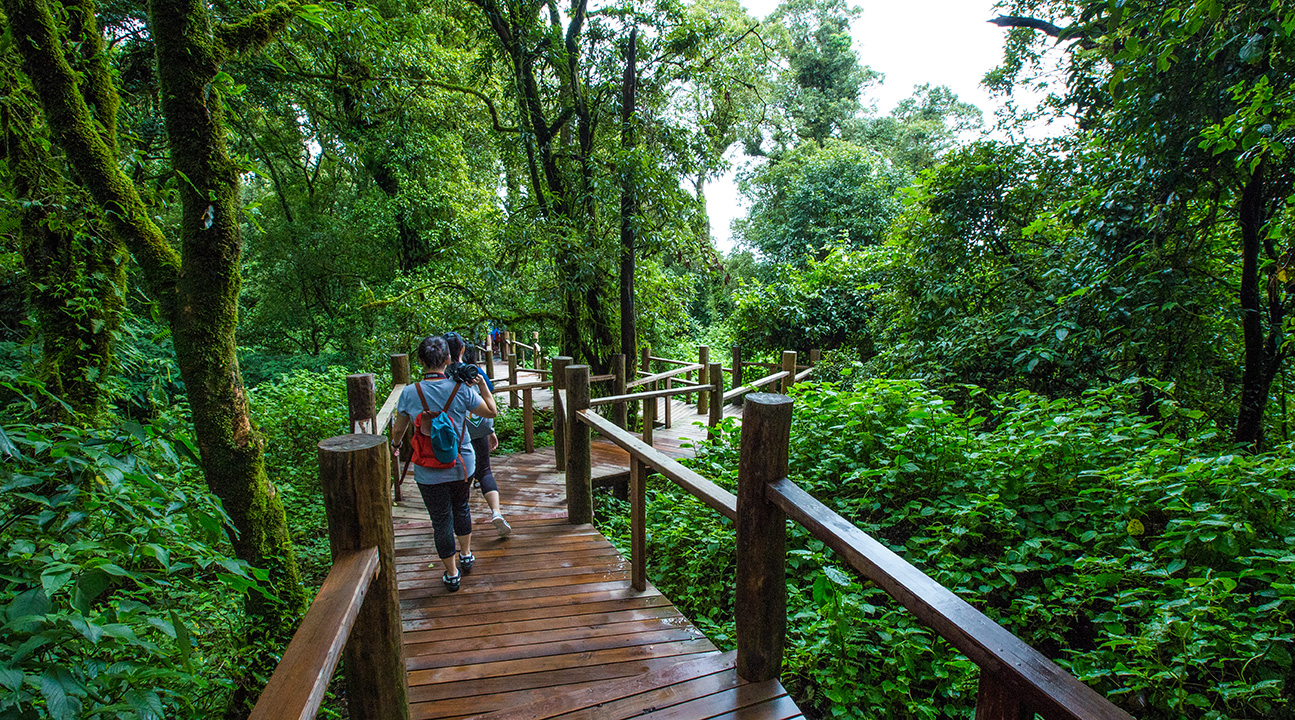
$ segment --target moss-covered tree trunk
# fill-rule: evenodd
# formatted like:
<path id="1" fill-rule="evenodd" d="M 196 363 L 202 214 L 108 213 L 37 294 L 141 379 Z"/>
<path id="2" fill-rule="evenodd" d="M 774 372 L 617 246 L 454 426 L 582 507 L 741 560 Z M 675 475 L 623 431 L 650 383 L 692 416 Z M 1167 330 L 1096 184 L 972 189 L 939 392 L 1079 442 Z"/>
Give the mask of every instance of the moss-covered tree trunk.
<path id="1" fill-rule="evenodd" d="M 12 196 L 19 201 L 20 248 L 28 283 L 30 304 L 36 315 L 35 337 L 41 350 L 36 373 L 45 388 L 85 421 L 94 422 L 103 408 L 102 380 L 113 365 L 114 335 L 120 324 L 124 302 L 125 258 L 118 243 L 92 218 L 85 217 L 82 195 L 67 184 L 49 148 L 37 100 L 18 70 L 20 59 L 11 48 L 0 54 L 0 124 L 3 128 L 4 146 L 0 151 L 10 170 L 5 176 Z M 46 420 L 71 421 L 63 404 L 49 399 L 37 411 Z"/>
<path id="2" fill-rule="evenodd" d="M 142 267 L 149 289 L 171 324 L 182 377 L 186 384 L 205 475 L 210 489 L 221 499 L 233 525 L 232 541 L 237 557 L 269 570 L 275 602 L 253 594 L 247 603 L 258 631 L 281 636 L 304 607 L 304 594 L 289 541 L 283 507 L 265 473 L 262 441 L 251 425 L 236 356 L 235 336 L 241 255 L 237 168 L 227 154 L 219 96 L 211 85 L 224 59 L 231 54 L 264 46 L 295 14 L 296 4 L 281 3 L 235 24 L 216 26 L 202 0 L 157 0 L 150 4 L 151 31 L 157 47 L 162 98 L 173 162 L 183 181 L 181 251 L 178 256 L 150 218 L 133 183 L 121 171 L 114 148 L 99 131 L 83 92 L 87 89 L 62 54 L 68 31 L 55 20 L 46 0 L 3 0 L 11 31 L 23 60 L 23 69 L 35 86 L 51 131 L 78 180 L 98 204 L 116 236 L 124 241 Z"/>

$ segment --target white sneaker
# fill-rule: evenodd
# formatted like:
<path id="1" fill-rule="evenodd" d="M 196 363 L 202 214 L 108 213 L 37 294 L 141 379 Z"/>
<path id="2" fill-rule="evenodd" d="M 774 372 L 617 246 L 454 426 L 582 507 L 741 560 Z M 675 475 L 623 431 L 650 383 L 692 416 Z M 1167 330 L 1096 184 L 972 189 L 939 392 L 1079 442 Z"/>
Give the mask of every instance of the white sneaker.
<path id="1" fill-rule="evenodd" d="M 507 537 L 511 532 L 511 527 L 502 514 L 498 513 L 494 513 L 491 520 L 500 537 Z"/>

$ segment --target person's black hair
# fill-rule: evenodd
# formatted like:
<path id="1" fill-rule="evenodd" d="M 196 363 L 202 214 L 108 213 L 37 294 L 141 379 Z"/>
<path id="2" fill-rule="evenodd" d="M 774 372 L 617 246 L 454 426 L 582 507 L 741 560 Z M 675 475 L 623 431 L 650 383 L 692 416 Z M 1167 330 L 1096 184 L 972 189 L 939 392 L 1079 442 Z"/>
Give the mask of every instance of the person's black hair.
<path id="1" fill-rule="evenodd" d="M 465 351 L 464 358 L 464 362 L 470 364 L 479 364 L 481 361 L 481 353 L 476 345 L 468 345 Z"/>
<path id="2" fill-rule="evenodd" d="M 447 363 L 450 357 L 449 347 L 445 339 L 439 336 L 430 336 L 423 340 L 418 349 L 418 357 L 426 368 L 435 368 L 443 366 Z"/>
<path id="3" fill-rule="evenodd" d="M 457 332 L 451 331 L 446 333 L 442 336 L 448 345 L 449 353 L 449 357 L 454 361 L 458 361 L 460 354 L 465 347 L 465 343 L 462 337 Z"/>

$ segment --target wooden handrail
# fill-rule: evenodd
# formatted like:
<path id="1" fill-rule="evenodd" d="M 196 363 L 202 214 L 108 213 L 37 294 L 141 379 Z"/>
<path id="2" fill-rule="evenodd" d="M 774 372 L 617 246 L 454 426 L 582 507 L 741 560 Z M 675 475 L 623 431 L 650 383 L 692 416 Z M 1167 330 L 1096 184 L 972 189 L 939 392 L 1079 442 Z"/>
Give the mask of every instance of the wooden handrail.
<path id="1" fill-rule="evenodd" d="M 694 364 L 694 361 L 684 361 L 649 355 L 648 360 L 666 363 L 680 365 L 685 365 Z"/>
<path id="2" fill-rule="evenodd" d="M 723 394 L 723 401 L 728 401 L 764 386 L 778 381 L 788 376 L 787 372 L 784 371 L 772 374 L 742 386 L 729 390 Z"/>
<path id="3" fill-rule="evenodd" d="M 643 377 L 626 384 L 627 388 L 631 388 L 669 378 L 673 378 L 674 376 L 700 369 L 702 365 L 696 363 L 692 363 L 672 370 Z"/>
<path id="4" fill-rule="evenodd" d="M 1132 720 L 1131 716 L 953 593 L 785 478 L 766 486 L 766 497 L 836 552 L 867 579 L 875 583 L 986 672 L 1007 680 L 1013 691 L 1027 693 L 1024 705 L 1048 720 Z"/>
<path id="5" fill-rule="evenodd" d="M 772 363 L 743 360 L 743 365 L 749 365 L 767 368 L 768 369 L 781 369 L 782 365 L 779 363 Z M 808 365 L 801 365 L 799 364 L 795 366 L 799 370 L 812 368 L 814 366 Z"/>
<path id="6" fill-rule="evenodd" d="M 328 685 L 369 587 L 379 569 L 379 549 L 375 546 L 341 555 L 334 564 L 250 715 L 250 720 L 310 720 L 314 718 L 323 700 Z"/>
<path id="7" fill-rule="evenodd" d="M 494 394 L 499 394 L 512 391 L 520 391 L 530 389 L 532 390 L 553 387 L 553 380 L 546 381 L 536 381 L 511 385 L 500 384 L 495 386 L 494 390 Z"/>
<path id="8" fill-rule="evenodd" d="M 594 375 L 590 377 L 590 382 L 598 382 L 614 380 L 616 376 L 613 374 L 606 374 L 602 375 Z"/>
<path id="9" fill-rule="evenodd" d="M 389 431 L 390 425 L 398 403 L 400 395 L 406 385 L 402 384 L 396 384 L 384 402 L 376 417 L 376 421 L 375 434 L 383 434 Z"/>
<path id="10" fill-rule="evenodd" d="M 796 374 L 793 379 L 794 382 L 799 382 L 810 375 L 814 370 L 813 366 Z"/>
<path id="11" fill-rule="evenodd" d="M 718 391 L 722 389 L 712 385 L 702 385 L 690 384 L 686 386 L 634 393 L 629 393 L 617 396 L 608 396 L 591 399 L 590 406 L 594 407 L 622 402 L 637 401 L 697 392 L 699 390 L 711 390 Z"/>
<path id="12" fill-rule="evenodd" d="M 655 470 L 695 496 L 705 504 L 731 520 L 737 518 L 736 496 L 647 444 L 634 435 L 620 428 L 591 410 L 585 410 L 578 413 L 579 419 L 597 432 L 627 452 L 634 458 Z"/>

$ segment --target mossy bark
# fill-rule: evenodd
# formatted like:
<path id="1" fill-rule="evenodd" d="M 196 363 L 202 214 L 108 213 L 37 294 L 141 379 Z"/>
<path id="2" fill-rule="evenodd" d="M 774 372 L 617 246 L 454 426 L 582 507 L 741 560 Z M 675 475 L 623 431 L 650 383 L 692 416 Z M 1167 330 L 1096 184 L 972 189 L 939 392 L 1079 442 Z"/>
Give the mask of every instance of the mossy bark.
<path id="1" fill-rule="evenodd" d="M 306 602 L 287 529 L 283 506 L 266 475 L 262 439 L 251 424 L 236 354 L 236 334 L 242 243 L 239 223 L 238 170 L 227 149 L 221 100 L 212 84 L 228 49 L 216 38 L 206 4 L 201 0 L 153 0 L 148 7 L 157 54 L 162 106 L 175 170 L 181 175 L 181 270 L 176 287 L 177 300 L 172 322 L 178 361 L 186 383 L 208 486 L 219 496 L 239 533 L 232 539 L 237 554 L 269 570 L 278 604 L 253 595 L 248 610 L 270 623 L 259 628 L 273 637 L 284 637 Z M 245 29 L 238 37 L 264 38 L 265 34 Z"/>
<path id="2" fill-rule="evenodd" d="M 19 57 L 9 49 L 0 54 L 0 117 L 5 143 L 0 152 L 11 171 L 5 175 L 11 195 L 20 202 L 19 220 L 20 242 L 31 306 L 37 318 L 35 333 L 41 352 L 35 374 L 51 394 L 68 404 L 81 421 L 94 422 L 102 412 L 104 401 L 101 380 L 112 369 L 115 332 L 120 324 L 124 304 L 125 256 L 118 243 L 84 212 L 84 197 L 66 182 L 49 150 L 37 100 L 18 74 Z M 73 421 L 62 404 L 51 400 L 43 403 L 37 411 L 44 420 Z"/>
<path id="3" fill-rule="evenodd" d="M 148 215 L 133 183 L 121 171 L 114 151 L 95 122 L 85 95 L 102 98 L 77 78 L 62 51 L 64 35 L 44 0 L 2 0 L 27 73 L 40 97 L 49 126 L 77 176 L 140 263 L 151 293 L 160 303 L 172 329 L 180 370 L 188 391 L 196 436 L 209 489 L 220 498 L 233 523 L 232 544 L 238 557 L 270 571 L 273 600 L 252 594 L 247 604 L 258 632 L 283 637 L 306 603 L 288 534 L 284 509 L 265 472 L 262 440 L 252 427 L 236 357 L 235 334 L 241 258 L 237 169 L 227 152 L 219 98 L 211 84 L 228 54 L 260 47 L 294 15 L 296 3 L 281 3 L 228 27 L 215 30 L 207 6 L 200 0 L 154 0 L 149 7 L 152 35 L 156 43 L 162 100 L 174 167 L 182 179 L 181 252 L 177 254 Z"/>

